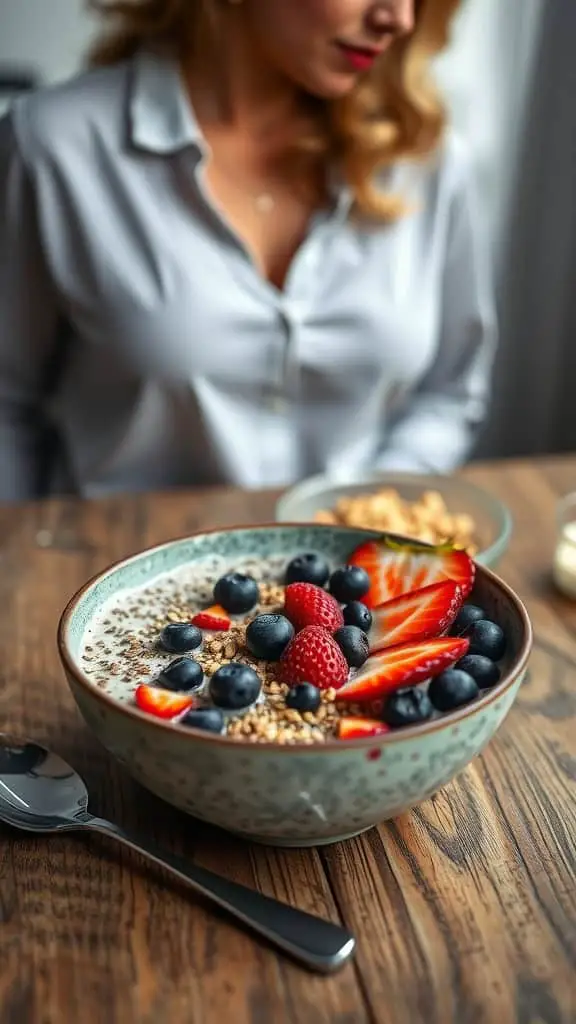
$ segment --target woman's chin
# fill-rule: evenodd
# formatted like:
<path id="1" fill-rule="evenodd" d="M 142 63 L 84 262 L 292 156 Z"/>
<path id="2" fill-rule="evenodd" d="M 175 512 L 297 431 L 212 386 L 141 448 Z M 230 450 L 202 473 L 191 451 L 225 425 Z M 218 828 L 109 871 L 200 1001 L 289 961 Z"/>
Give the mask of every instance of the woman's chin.
<path id="1" fill-rule="evenodd" d="M 319 99 L 330 101 L 337 100 L 349 94 L 354 88 L 358 79 L 357 75 L 352 73 L 332 72 L 326 72 L 323 74 L 310 75 L 306 84 L 306 88 L 307 92 Z"/>

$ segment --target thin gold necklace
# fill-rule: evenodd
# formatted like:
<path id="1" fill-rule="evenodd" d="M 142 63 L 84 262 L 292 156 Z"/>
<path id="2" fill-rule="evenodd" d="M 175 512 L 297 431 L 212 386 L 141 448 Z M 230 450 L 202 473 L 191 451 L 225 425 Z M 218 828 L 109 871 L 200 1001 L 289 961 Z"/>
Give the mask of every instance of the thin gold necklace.
<path id="1" fill-rule="evenodd" d="M 264 216 L 268 215 L 274 211 L 276 204 L 274 197 L 268 192 L 262 192 L 254 197 L 254 204 L 256 211 Z"/>

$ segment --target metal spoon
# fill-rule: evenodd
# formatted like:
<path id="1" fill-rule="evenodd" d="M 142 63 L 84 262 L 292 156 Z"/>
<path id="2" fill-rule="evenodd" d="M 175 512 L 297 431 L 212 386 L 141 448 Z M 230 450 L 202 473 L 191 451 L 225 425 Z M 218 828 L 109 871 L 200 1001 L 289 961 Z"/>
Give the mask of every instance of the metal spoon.
<path id="1" fill-rule="evenodd" d="M 353 953 L 355 939 L 348 930 L 299 910 L 156 849 L 146 840 L 133 836 L 118 826 L 88 813 L 88 792 L 82 778 L 58 756 L 33 742 L 17 741 L 0 734 L 0 820 L 13 827 L 36 833 L 52 833 L 83 829 L 92 830 L 114 838 L 162 867 L 311 969 L 323 973 L 330 973 L 340 968 Z"/>

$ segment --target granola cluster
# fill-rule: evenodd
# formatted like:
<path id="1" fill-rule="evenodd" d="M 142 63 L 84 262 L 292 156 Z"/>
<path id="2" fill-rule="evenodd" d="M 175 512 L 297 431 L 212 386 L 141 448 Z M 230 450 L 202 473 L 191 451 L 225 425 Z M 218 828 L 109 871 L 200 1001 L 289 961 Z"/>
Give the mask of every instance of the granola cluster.
<path id="1" fill-rule="evenodd" d="M 453 514 L 449 512 L 441 494 L 436 491 L 425 491 L 416 502 L 405 501 L 395 489 L 388 488 L 372 493 L 341 497 L 332 509 L 319 510 L 314 517 L 318 523 L 351 526 L 394 533 L 434 545 L 449 542 L 465 550 L 472 556 L 478 551 L 474 538 L 476 525 L 472 517 L 466 514 Z"/>
<path id="2" fill-rule="evenodd" d="M 333 688 L 322 691 L 322 705 L 314 712 L 302 712 L 287 707 L 285 698 L 290 687 L 278 680 L 278 663 L 256 660 L 247 649 L 245 641 L 247 625 L 258 614 L 282 611 L 284 603 L 284 587 L 272 582 L 260 582 L 260 600 L 258 605 L 243 622 L 233 621 L 228 630 L 205 635 L 201 648 L 193 653 L 208 679 L 223 665 L 233 661 L 247 664 L 257 672 L 262 684 L 261 700 L 245 713 L 226 716 L 226 732 L 231 738 L 251 742 L 276 742 L 282 744 L 309 744 L 323 742 L 334 734 L 338 716 Z M 171 656 L 158 651 L 158 636 L 165 624 L 188 621 L 197 609 L 197 604 L 185 600 L 182 592 L 171 598 L 156 588 L 138 595 L 125 609 L 115 609 L 114 614 L 104 621 L 102 637 L 85 645 L 83 657 L 85 667 L 99 687 L 108 691 L 113 683 L 115 694 L 124 683 L 126 696 L 130 698 L 135 687 L 154 673 L 162 662 L 169 663 Z M 134 618 L 147 622 L 139 629 L 133 629 Z"/>

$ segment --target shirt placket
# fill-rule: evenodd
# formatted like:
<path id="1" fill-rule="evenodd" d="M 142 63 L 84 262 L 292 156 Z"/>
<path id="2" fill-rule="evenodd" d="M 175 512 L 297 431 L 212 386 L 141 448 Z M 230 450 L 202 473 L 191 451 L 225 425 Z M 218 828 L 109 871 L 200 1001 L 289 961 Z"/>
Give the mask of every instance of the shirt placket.
<path id="1" fill-rule="evenodd" d="M 263 479 L 268 482 L 276 481 L 280 464 L 283 476 L 294 480 L 300 475 L 302 462 L 299 416 L 300 396 L 300 365 L 299 354 L 309 317 L 318 291 L 324 223 L 325 218 L 315 218 L 307 237 L 295 256 L 287 277 L 283 292 L 273 289 L 279 318 L 278 347 L 275 346 L 276 367 L 265 400 L 268 416 L 268 427 L 261 440 L 261 458 Z M 279 453 L 283 459 L 279 465 Z"/>
<path id="2" fill-rule="evenodd" d="M 342 188 L 338 193 L 335 205 L 331 211 L 321 211 L 313 220 L 307 237 L 296 254 L 289 269 L 283 293 L 273 288 L 282 326 L 282 346 L 278 353 L 278 372 L 269 392 L 267 404 L 270 416 L 271 427 L 262 441 L 262 467 L 265 480 L 272 481 L 275 467 L 278 474 L 278 451 L 282 450 L 286 474 L 295 479 L 299 477 L 305 464 L 305 454 L 302 450 L 302 440 L 300 402 L 301 358 L 306 341 L 306 332 L 322 282 L 322 265 L 328 248 L 349 214 L 350 198 L 348 191 Z"/>
<path id="3" fill-rule="evenodd" d="M 298 477 L 303 465 L 299 424 L 299 397 L 300 369 L 299 354 L 307 321 L 319 288 L 322 264 L 322 254 L 333 233 L 346 218 L 349 207 L 349 197 L 343 189 L 338 192 L 335 205 L 331 211 L 322 211 L 314 217 L 307 236 L 295 255 L 282 290 L 273 285 L 260 274 L 239 236 L 212 202 L 206 188 L 203 173 L 208 153 L 206 147 L 194 170 L 196 189 L 206 208 L 214 229 L 222 233 L 224 243 L 223 258 L 227 260 L 230 271 L 261 301 L 276 309 L 278 329 L 268 351 L 268 379 L 262 388 L 260 417 L 255 410 L 255 419 L 260 425 L 254 433 L 257 450 L 253 454 L 253 463 L 259 467 L 259 481 L 262 486 L 278 484 Z"/>

